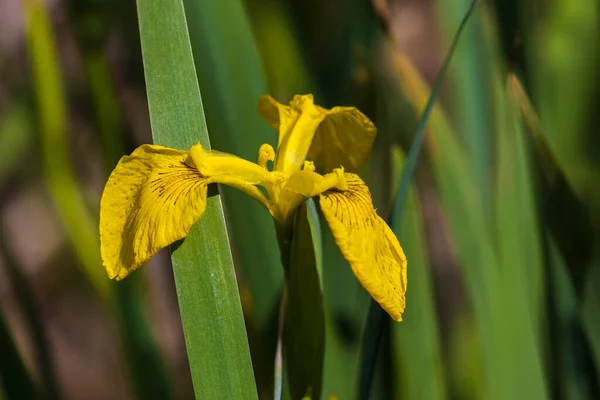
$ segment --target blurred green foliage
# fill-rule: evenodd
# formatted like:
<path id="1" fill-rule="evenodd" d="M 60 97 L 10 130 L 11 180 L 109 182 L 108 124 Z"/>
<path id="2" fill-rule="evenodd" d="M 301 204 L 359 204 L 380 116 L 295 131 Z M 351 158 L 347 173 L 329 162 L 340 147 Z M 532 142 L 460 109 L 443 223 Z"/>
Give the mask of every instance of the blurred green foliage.
<path id="1" fill-rule="evenodd" d="M 141 271 L 121 284 L 107 280 L 99 256 L 96 222 L 101 184 L 119 158 L 150 138 L 147 104 L 156 142 L 183 148 L 200 139 L 216 148 L 254 160 L 261 143 L 275 143 L 276 135 L 256 114 L 257 97 L 268 91 L 284 103 L 295 93 L 313 92 L 319 105 L 356 105 L 374 120 L 380 131 L 369 163 L 363 171 L 382 217 L 389 217 L 418 122 L 430 92 L 429 86 L 471 1 L 416 1 L 186 0 L 138 1 L 138 16 L 127 2 L 46 2 L 31 0 L 21 3 L 23 22 L 16 46 L 0 46 L 0 150 L 1 259 L 0 312 L 0 398 L 93 398 L 94 393 L 71 393 L 78 371 L 69 370 L 48 322 L 55 317 L 44 306 L 44 294 L 84 288 L 99 300 L 102 322 L 109 332 L 126 371 L 127 398 L 174 398 L 189 396 L 188 372 L 176 368 L 159 338 L 149 287 L 167 276 Z M 597 104 L 600 95 L 599 6 L 594 0 L 482 2 L 466 28 L 425 129 L 424 145 L 400 220 L 391 220 L 408 257 L 407 309 L 402 323 L 384 323 L 370 398 L 425 399 L 497 399 L 513 398 L 592 399 L 600 397 L 600 264 L 598 234 L 600 223 L 600 169 Z M 213 212 L 173 254 L 173 266 L 192 377 L 198 398 L 220 390 L 235 398 L 274 397 L 278 322 L 283 273 L 270 215 L 248 199 L 223 187 L 224 219 L 218 195 L 211 197 Z M 298 398 L 305 387 L 322 388 L 321 397 L 356 398 L 369 301 L 311 204 L 298 227 L 312 232 L 314 252 L 303 252 L 307 265 L 294 265 L 292 273 L 312 284 L 293 286 L 293 308 L 315 307 L 315 313 L 294 312 L 285 329 L 293 329 L 285 370 L 283 397 Z M 14 244 L 8 206 L 27 185 L 44 183 L 53 214 L 70 250 L 32 274 L 23 255 L 40 247 L 41 243 Z M 103 354 L 80 354 L 92 364 Z M 87 312 L 69 316 L 85 325 Z M 173 294 L 176 286 L 168 279 L 164 285 Z M 14 315 L 24 315 L 23 330 Z M 302 358 L 307 345 L 315 352 Z"/>

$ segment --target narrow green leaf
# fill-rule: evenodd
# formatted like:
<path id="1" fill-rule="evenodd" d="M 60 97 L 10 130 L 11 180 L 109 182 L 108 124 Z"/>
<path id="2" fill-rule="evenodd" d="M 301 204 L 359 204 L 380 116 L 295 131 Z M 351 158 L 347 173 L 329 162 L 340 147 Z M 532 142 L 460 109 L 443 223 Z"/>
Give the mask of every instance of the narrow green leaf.
<path id="1" fill-rule="evenodd" d="M 250 356 L 234 268 L 230 251 L 220 197 L 214 194 L 208 200 L 206 211 L 200 222 L 196 224 L 183 242 L 172 248 L 172 261 L 192 377 L 197 398 L 212 398 L 216 395 L 230 398 L 249 399 L 257 398 Z M 152 130 L 155 143 L 181 149 L 188 149 L 199 140 L 206 148 L 210 146 L 190 44 L 182 0 L 138 0 L 138 15 Z"/>
<path id="2" fill-rule="evenodd" d="M 466 11 L 453 39 L 452 43 L 434 84 L 419 121 L 415 137 L 411 146 L 406 164 L 403 170 L 399 188 L 397 193 L 391 218 L 392 224 L 400 223 L 408 195 L 408 189 L 413 176 L 425 133 L 425 128 L 435 103 L 435 99 L 456 48 L 461 34 L 474 10 L 478 0 L 474 0 Z M 383 331 L 388 320 L 383 311 L 375 301 L 371 299 L 367 323 L 363 337 L 363 345 L 361 351 L 361 372 L 359 384 L 359 397 L 366 400 L 369 396 L 375 369 L 377 354 Z"/>
<path id="3" fill-rule="evenodd" d="M 530 271 L 526 270 L 512 278 L 503 263 L 508 260 L 507 242 L 495 242 L 497 232 L 490 227 L 481 191 L 477 187 L 478 178 L 468 162 L 466 155 L 440 108 L 436 107 L 433 111 L 427 143 L 442 202 L 450 226 L 450 237 L 454 240 L 458 261 L 462 269 L 472 306 L 485 379 L 481 388 L 485 392 L 477 394 L 486 398 L 499 399 L 519 397 L 525 392 L 529 397 L 545 398 L 547 394 L 540 364 L 539 346 L 532 321 L 536 317 L 530 313 L 535 306 L 524 287 L 532 282 L 524 278 Z M 399 57 L 397 66 L 403 82 L 403 87 L 417 114 L 428 95 L 429 91 L 423 80 L 407 58 Z M 511 135 L 515 135 L 515 127 L 512 120 L 507 126 Z M 505 319 L 508 314 L 518 322 L 510 323 Z M 523 360 L 517 365 L 513 364 L 515 359 Z M 503 203 L 494 206 L 503 208 Z"/>
<path id="4" fill-rule="evenodd" d="M 325 338 L 325 322 L 321 281 L 312 232 L 318 232 L 315 222 L 313 204 L 313 217 L 309 217 L 307 205 L 303 204 L 297 212 L 295 220 L 294 229 L 286 278 L 287 298 L 287 305 L 283 338 L 284 354 L 287 370 L 291 396 L 293 400 L 302 399 L 306 396 L 312 399 L 321 399 L 321 389 Z"/>
<path id="5" fill-rule="evenodd" d="M 475 185 L 476 179 L 472 170 L 468 165 L 466 155 L 461 148 L 454 132 L 442 108 L 437 103 L 433 106 L 429 126 L 430 134 L 425 137 L 427 149 L 430 154 L 433 170 L 440 192 L 441 200 L 448 217 L 453 237 L 458 238 L 464 237 L 464 240 L 456 240 L 461 257 L 472 259 L 472 263 L 462 259 L 462 265 L 466 268 L 474 267 L 472 273 L 467 274 L 468 268 L 464 271 L 472 281 L 467 282 L 472 299 L 484 299 L 485 289 L 481 283 L 491 267 L 481 268 L 477 262 L 484 262 L 492 258 L 490 240 L 487 233 L 483 236 L 477 236 L 481 232 L 486 232 L 485 213 L 481 203 L 481 197 Z M 420 115 L 421 106 L 428 98 L 430 89 L 423 78 L 407 56 L 403 53 L 398 53 L 395 61 L 401 82 L 402 90 L 410 102 L 416 115 Z M 467 233 L 480 238 L 477 245 L 470 243 Z M 475 310 L 484 306 L 483 302 L 475 302 Z"/>
<path id="6" fill-rule="evenodd" d="M 450 73 L 452 91 L 462 94 L 454 97 L 448 106 L 459 135 L 463 140 L 465 152 L 477 178 L 476 185 L 482 193 L 485 208 L 491 204 L 493 189 L 491 184 L 493 175 L 492 166 L 489 161 L 493 156 L 493 143 L 494 133 L 498 130 L 498 126 L 495 122 L 494 108 L 495 104 L 494 77 L 495 48 L 489 38 L 490 29 L 486 7 L 482 7 L 481 11 L 472 17 L 469 26 L 465 29 L 461 42 L 457 47 L 453 63 L 454 67 Z M 440 38 L 443 43 L 447 43 L 447 39 L 454 31 L 456 26 L 463 18 L 465 8 L 471 4 L 471 0 L 440 1 L 439 6 L 439 18 L 443 32 Z"/>
<path id="7" fill-rule="evenodd" d="M 415 138 L 411 146 L 406 164 L 403 170 L 398 191 L 396 198 L 392 219 L 396 218 L 400 218 L 406 200 L 408 196 L 408 188 L 411 182 L 416 166 L 417 159 L 420 153 L 423 140 L 425 133 L 425 128 L 428 122 L 435 103 L 436 96 L 454 54 L 460 38 L 468 20 L 473 13 L 479 0 L 473 0 L 463 17 L 456 32 L 443 64 L 437 76 L 419 120 L 419 124 L 416 131 Z"/>
<path id="8" fill-rule="evenodd" d="M 510 398 L 526 389 L 538 396 L 546 395 L 539 364 L 540 360 L 528 309 L 532 307 L 530 299 L 523 291 L 524 281 L 518 281 L 518 292 L 514 295 L 506 295 L 516 290 L 510 285 L 515 283 L 500 267 L 500 254 L 497 250 L 482 204 L 481 193 L 475 188 L 476 178 L 466 162 L 466 158 L 442 114 L 438 112 L 439 120 L 433 118 L 429 146 L 442 201 L 449 222 L 451 235 L 455 241 L 459 263 L 462 268 L 474 312 L 479 343 L 482 348 L 485 381 L 483 386 L 486 398 Z M 526 369 L 515 368 L 514 357 L 523 358 Z M 508 324 L 505 317 L 514 314 L 519 323 Z"/>

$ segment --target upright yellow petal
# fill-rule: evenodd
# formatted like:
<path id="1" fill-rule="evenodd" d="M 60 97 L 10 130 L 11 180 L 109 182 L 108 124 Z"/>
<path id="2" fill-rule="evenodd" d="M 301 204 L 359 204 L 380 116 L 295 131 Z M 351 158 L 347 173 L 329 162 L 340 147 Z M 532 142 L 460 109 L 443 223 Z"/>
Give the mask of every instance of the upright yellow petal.
<path id="1" fill-rule="evenodd" d="M 342 164 L 348 172 L 357 172 L 365 162 L 370 152 L 377 133 L 376 128 L 369 118 L 354 107 L 335 107 L 327 112 L 327 116 L 321 123 L 314 138 L 307 157 L 322 167 L 327 173 Z"/>
<path id="2" fill-rule="evenodd" d="M 312 95 L 298 95 L 290 102 L 290 106 L 283 105 L 270 96 L 266 95 L 261 97 L 258 108 L 261 114 L 273 128 L 279 131 L 277 158 L 275 162 L 275 169 L 287 172 L 292 172 L 301 168 L 306 158 L 315 162 L 327 172 L 342 165 L 351 172 L 356 172 L 366 160 L 376 136 L 376 129 L 372 122 L 356 108 L 350 107 L 336 107 L 330 110 L 314 105 Z"/>
<path id="3" fill-rule="evenodd" d="M 274 164 L 274 170 L 292 173 L 301 169 L 303 165 L 318 127 L 327 114 L 326 110 L 314 105 L 313 95 L 296 95 L 290 103 L 290 107 L 277 103 L 271 96 L 262 96 L 259 102 L 259 111 L 271 126 L 279 130 L 278 146 Z"/>
<path id="4" fill-rule="evenodd" d="M 348 261 L 355 275 L 362 285 L 390 316 L 397 321 L 401 321 L 403 312 L 405 308 L 405 296 L 407 280 L 406 270 L 407 262 L 403 251 L 397 239 L 384 220 L 379 217 L 373 207 L 371 196 L 368 188 L 358 176 L 353 174 L 345 174 L 348 187 L 346 191 L 330 190 L 320 195 L 320 206 L 338 245 L 343 255 Z"/>
<path id="5" fill-rule="evenodd" d="M 184 237 L 204 212 L 206 206 L 207 180 L 188 161 L 188 152 L 180 151 L 154 145 L 141 145 L 130 155 L 122 158 L 108 180 L 101 199 L 100 218 L 101 255 L 106 269 L 110 278 L 121 279 L 146 262 L 161 249 Z"/>

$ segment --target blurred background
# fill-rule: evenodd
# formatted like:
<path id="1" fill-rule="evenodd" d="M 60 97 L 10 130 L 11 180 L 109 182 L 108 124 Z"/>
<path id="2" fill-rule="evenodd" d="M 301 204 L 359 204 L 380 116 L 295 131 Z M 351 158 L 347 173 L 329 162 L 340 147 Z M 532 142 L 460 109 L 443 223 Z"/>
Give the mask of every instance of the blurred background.
<path id="1" fill-rule="evenodd" d="M 410 199 L 393 226 L 410 261 L 405 322 L 386 325 L 371 398 L 424 399 L 600 399 L 600 266 L 598 232 L 600 225 L 600 114 L 600 4 L 594 0 L 482 1 L 465 29 L 429 121 Z M 135 1 L 0 0 L 0 398 L 14 398 L 15 386 L 24 399 L 40 394 L 51 399 L 194 398 L 168 252 L 162 252 L 132 277 L 118 283 L 107 279 L 99 257 L 98 208 L 104 182 L 119 158 L 151 139 Z M 402 168 L 431 86 L 470 0 L 231 0 L 215 1 L 183 0 L 212 146 L 254 160 L 261 143 L 275 144 L 276 135 L 256 114 L 257 97 L 266 92 L 285 103 L 296 93 L 314 93 L 318 105 L 354 105 L 376 122 L 379 132 L 370 161 L 361 174 L 369 184 L 380 216 L 390 217 Z M 271 218 L 247 199 L 224 188 L 223 196 L 259 393 L 266 399 L 272 394 L 273 337 L 268 334 L 276 319 L 282 274 Z M 323 223 L 326 342 L 323 397 L 355 398 L 358 383 L 360 344 L 369 302 Z"/>

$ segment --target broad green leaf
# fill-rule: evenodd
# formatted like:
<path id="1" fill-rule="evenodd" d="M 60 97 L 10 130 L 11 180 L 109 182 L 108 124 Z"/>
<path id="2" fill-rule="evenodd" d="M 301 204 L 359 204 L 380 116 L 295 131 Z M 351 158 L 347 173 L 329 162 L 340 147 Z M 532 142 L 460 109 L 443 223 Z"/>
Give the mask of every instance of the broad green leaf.
<path id="1" fill-rule="evenodd" d="M 205 214 L 199 223 L 195 224 L 186 239 L 172 247 L 172 260 L 177 291 L 194 387 L 197 398 L 212 398 L 216 395 L 229 398 L 250 399 L 257 398 L 250 356 L 234 268 L 230 251 L 220 197 L 214 194 L 209 198 Z M 189 149 L 191 145 L 199 141 L 206 147 L 210 146 L 190 44 L 182 0 L 139 0 L 137 4 L 140 33 L 152 130 L 155 143 L 180 149 Z"/>
<path id="2" fill-rule="evenodd" d="M 314 204 L 310 203 L 314 212 L 309 216 L 309 207 L 305 204 L 301 206 L 296 215 L 292 242 L 286 276 L 286 287 L 287 305 L 285 313 L 285 323 L 283 337 L 284 354 L 291 399 L 302 399 L 306 396 L 312 399 L 321 399 L 321 393 L 325 337 L 325 322 L 321 279 L 317 260 L 320 256 L 315 248 L 318 238 L 312 235 L 319 232 L 318 219 L 315 219 Z"/>

